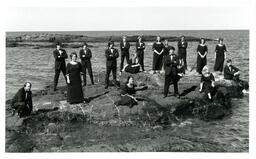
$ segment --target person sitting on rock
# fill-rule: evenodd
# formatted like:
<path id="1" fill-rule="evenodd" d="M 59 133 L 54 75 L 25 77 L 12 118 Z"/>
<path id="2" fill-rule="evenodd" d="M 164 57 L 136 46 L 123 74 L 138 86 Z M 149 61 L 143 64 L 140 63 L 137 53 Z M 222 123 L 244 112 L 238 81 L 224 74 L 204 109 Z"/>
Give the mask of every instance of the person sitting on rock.
<path id="1" fill-rule="evenodd" d="M 134 78 L 132 76 L 128 76 L 125 85 L 121 87 L 121 98 L 120 100 L 115 102 L 115 104 L 116 106 L 121 105 L 125 105 L 130 107 L 131 108 L 135 105 L 139 104 L 138 103 L 138 99 L 134 96 L 136 92 L 136 91 L 145 89 L 148 87 L 146 86 L 140 86 L 140 87 L 135 84 L 134 82 Z"/>
<path id="2" fill-rule="evenodd" d="M 212 73 L 209 72 L 209 70 L 207 66 L 204 66 L 202 72 L 200 87 L 199 91 L 202 92 L 203 92 L 208 96 L 206 97 L 210 100 L 212 100 L 212 96 L 214 88 L 215 88 L 215 83 L 214 85 L 215 79 Z"/>
<path id="3" fill-rule="evenodd" d="M 139 72 L 140 68 L 139 60 L 137 54 L 138 53 L 134 53 L 133 52 L 132 57 L 128 62 L 129 63 L 125 65 L 122 71 L 122 72 L 125 71 L 129 73 L 130 73 L 134 74 Z"/>
<path id="4" fill-rule="evenodd" d="M 13 116 L 17 110 L 19 117 L 22 117 L 30 115 L 33 109 L 32 98 L 32 94 L 31 90 L 32 84 L 30 82 L 26 82 L 22 88 L 20 88 L 13 98 L 12 101 L 11 106 L 13 110 L 12 111 Z"/>
<path id="5" fill-rule="evenodd" d="M 237 83 L 238 83 L 238 85 L 242 87 L 246 90 L 250 89 L 249 88 L 249 86 L 248 82 L 242 80 L 241 81 L 239 77 L 240 75 L 240 70 L 234 66 L 232 64 L 232 60 L 230 59 L 228 59 L 226 63 L 226 66 L 224 68 L 224 79 L 228 80 L 232 80 Z"/>

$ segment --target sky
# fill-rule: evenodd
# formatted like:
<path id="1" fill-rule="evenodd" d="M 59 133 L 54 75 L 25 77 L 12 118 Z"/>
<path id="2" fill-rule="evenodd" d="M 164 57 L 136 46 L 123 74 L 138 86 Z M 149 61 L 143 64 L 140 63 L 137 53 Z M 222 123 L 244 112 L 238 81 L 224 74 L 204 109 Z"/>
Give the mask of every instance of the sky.
<path id="1" fill-rule="evenodd" d="M 6 31 L 63 31 L 110 30 L 214 30 L 219 29 L 223 30 L 232 29 L 249 29 L 250 23 L 250 9 L 246 6 L 222 6 L 224 7 L 213 6 L 201 7 L 203 6 L 191 7 L 184 6 L 172 7 L 96 7 L 69 7 L 9 7 L 7 11 L 8 18 L 6 18 Z"/>

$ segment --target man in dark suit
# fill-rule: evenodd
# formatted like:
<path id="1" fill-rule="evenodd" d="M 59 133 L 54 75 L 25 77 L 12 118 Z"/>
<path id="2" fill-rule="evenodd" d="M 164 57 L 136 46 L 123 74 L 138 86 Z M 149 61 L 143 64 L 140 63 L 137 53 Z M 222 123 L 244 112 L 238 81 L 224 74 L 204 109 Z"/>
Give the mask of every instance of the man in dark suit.
<path id="1" fill-rule="evenodd" d="M 178 97 L 179 99 L 178 86 L 178 68 L 177 68 L 179 61 L 177 55 L 174 53 L 175 49 L 174 47 L 170 46 L 169 55 L 166 55 L 164 61 L 165 74 L 164 91 L 164 98 L 167 97 L 169 91 L 169 87 L 171 83 L 172 82 L 174 86 L 174 96 Z"/>
<path id="2" fill-rule="evenodd" d="M 116 77 L 117 63 L 117 59 L 119 56 L 118 50 L 114 48 L 114 42 L 110 42 L 108 43 L 108 47 L 105 51 L 106 61 L 106 67 L 107 71 L 106 69 L 105 85 L 105 89 L 107 89 L 109 84 L 109 76 L 112 70 L 114 84 L 117 85 Z"/>
<path id="3" fill-rule="evenodd" d="M 224 79 L 230 80 L 239 81 L 239 76 L 240 74 L 239 69 L 232 65 L 232 60 L 230 59 L 228 59 L 226 63 L 226 65 L 224 69 Z"/>
<path id="4" fill-rule="evenodd" d="M 26 82 L 24 85 L 24 87 L 20 88 L 13 98 L 12 101 L 11 106 L 13 110 L 12 109 L 12 114 L 15 115 L 15 113 L 17 110 L 19 117 L 22 117 L 30 115 L 33 109 L 32 99 L 32 95 L 31 88 L 32 86 L 30 82 Z"/>
<path id="5" fill-rule="evenodd" d="M 88 72 L 91 80 L 91 84 L 94 85 L 92 70 L 91 62 L 90 58 L 91 60 L 92 55 L 91 51 L 88 47 L 87 43 L 84 43 L 83 45 L 83 49 L 81 49 L 79 53 L 80 57 L 83 70 L 83 78 L 84 82 L 83 86 L 86 86 L 86 69 L 88 69 Z"/>
<path id="6" fill-rule="evenodd" d="M 144 69 L 144 54 L 145 44 L 146 43 L 142 42 L 142 38 L 140 35 L 138 38 L 138 42 L 136 42 L 136 52 L 138 57 L 139 63 L 142 69 L 142 71 L 146 71 Z"/>
<path id="7" fill-rule="evenodd" d="M 228 80 L 232 80 L 236 83 L 242 88 L 246 90 L 250 89 L 249 88 L 249 83 L 246 81 L 242 80 L 239 78 L 240 74 L 240 70 L 234 66 L 232 64 L 232 60 L 230 59 L 228 59 L 226 63 L 226 66 L 224 68 L 224 79 Z"/>
<path id="8" fill-rule="evenodd" d="M 124 62 L 125 57 L 126 59 L 126 61 L 128 65 L 129 59 L 129 50 L 130 46 L 129 42 L 127 42 L 126 36 L 123 36 L 123 38 L 121 42 L 120 43 L 121 57 L 120 71 L 121 73 L 123 68 Z"/>
<path id="9" fill-rule="evenodd" d="M 178 42 L 178 55 L 180 59 L 183 59 L 181 60 L 185 63 L 184 64 L 185 69 L 187 69 L 187 63 L 186 59 L 187 53 L 186 48 L 187 50 L 187 44 L 188 46 L 186 39 L 185 41 L 185 36 L 181 36 L 181 38 Z"/>
<path id="10" fill-rule="evenodd" d="M 61 44 L 59 43 L 56 44 L 56 48 L 53 52 L 53 55 L 55 59 L 55 68 L 54 85 L 54 91 L 56 91 L 56 88 L 57 86 L 60 73 L 61 72 L 62 72 L 65 78 L 66 81 L 66 66 L 65 59 L 68 57 L 66 51 L 63 49 L 61 49 Z"/>

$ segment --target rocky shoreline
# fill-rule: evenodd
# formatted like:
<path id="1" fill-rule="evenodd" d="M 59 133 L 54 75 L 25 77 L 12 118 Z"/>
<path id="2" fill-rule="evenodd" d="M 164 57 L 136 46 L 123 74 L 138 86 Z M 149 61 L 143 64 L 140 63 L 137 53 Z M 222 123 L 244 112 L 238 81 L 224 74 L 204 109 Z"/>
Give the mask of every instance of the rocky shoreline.
<path id="1" fill-rule="evenodd" d="M 32 47 L 36 49 L 43 48 L 54 48 L 56 42 L 61 42 L 63 43 L 63 47 L 75 48 L 79 48 L 83 42 L 94 43 L 106 43 L 111 40 L 115 42 L 120 42 L 122 38 L 122 36 L 110 36 L 92 37 L 81 35 L 60 34 L 56 34 L 40 33 L 41 34 L 37 34 L 29 35 L 25 34 L 18 36 L 7 36 L 6 39 L 6 47 Z M 151 42 L 155 41 L 156 37 L 156 35 L 146 35 L 148 36 L 143 36 L 143 41 L 147 42 Z M 171 42 L 180 40 L 180 37 L 172 36 L 163 36 L 162 39 L 169 39 L 167 40 Z M 135 36 L 127 36 L 127 41 L 132 42 L 138 42 L 137 35 Z M 186 36 L 186 40 L 189 41 L 199 41 L 200 39 L 201 38 L 190 36 Z M 206 41 L 212 41 L 215 39 L 212 39 L 206 38 Z M 89 46 L 92 47 L 97 47 L 95 46 Z"/>
<path id="2" fill-rule="evenodd" d="M 231 114 L 232 112 L 231 98 L 239 98 L 243 96 L 242 89 L 236 85 L 219 79 L 216 83 L 217 91 L 212 102 L 205 100 L 204 95 L 198 91 L 199 81 L 200 77 L 191 73 L 182 78 L 179 84 L 181 96 L 179 99 L 173 96 L 169 96 L 163 100 L 162 96 L 163 80 L 163 74 L 159 75 L 146 73 L 140 73 L 133 75 L 138 85 L 147 85 L 149 89 L 137 92 L 138 97 L 143 98 L 143 101 L 139 101 L 139 104 L 131 108 L 124 106 L 115 107 L 114 103 L 119 97 L 120 90 L 115 87 L 111 87 L 107 90 L 104 89 L 104 72 L 99 74 L 98 81 L 95 85 L 88 86 L 84 88 L 84 95 L 89 103 L 69 105 L 66 101 L 66 87 L 60 87 L 57 92 L 53 92 L 51 86 L 46 86 L 45 89 L 33 93 L 34 111 L 31 116 L 19 119 L 17 116 L 11 116 L 9 108 L 10 100 L 6 100 L 6 132 L 7 136 L 6 152 L 18 152 L 63 151 L 95 151 L 99 152 L 104 151 L 141 151 L 164 151 L 226 151 L 225 149 L 217 148 L 218 143 L 202 143 L 205 147 L 200 149 L 198 143 L 194 142 L 195 138 L 179 144 L 175 144 L 173 140 L 178 136 L 172 136 L 173 141 L 169 140 L 164 143 L 157 142 L 158 145 L 145 147 L 149 142 L 155 141 L 153 139 L 141 145 L 142 147 L 128 145 L 121 147 L 112 143 L 102 147 L 102 143 L 95 140 L 97 144 L 82 146 L 78 148 L 68 147 L 60 149 L 61 145 L 71 146 L 76 138 L 67 135 L 70 124 L 73 125 L 81 124 L 74 129 L 79 129 L 80 125 L 94 126 L 100 129 L 109 128 L 117 128 L 121 130 L 127 131 L 126 128 L 144 130 L 150 132 L 160 131 L 167 128 L 172 128 L 179 127 L 187 119 L 192 118 L 196 118 L 207 121 L 220 119 Z M 13 140 L 12 134 L 27 135 L 34 136 L 28 142 L 30 146 L 22 146 L 20 139 Z M 118 80 L 123 81 L 131 74 L 125 73 Z M 173 146 L 165 148 L 167 143 Z M 45 140 L 47 136 L 51 136 L 49 140 Z M 54 142 L 57 146 L 52 145 Z"/>

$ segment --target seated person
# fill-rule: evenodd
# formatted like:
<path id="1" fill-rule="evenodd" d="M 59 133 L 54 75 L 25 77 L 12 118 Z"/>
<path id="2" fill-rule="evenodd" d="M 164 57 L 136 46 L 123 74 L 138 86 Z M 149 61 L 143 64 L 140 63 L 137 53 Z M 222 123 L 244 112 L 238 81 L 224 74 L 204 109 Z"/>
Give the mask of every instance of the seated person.
<path id="1" fill-rule="evenodd" d="M 31 90 L 32 84 L 30 82 L 26 82 L 24 85 L 24 87 L 20 88 L 18 91 L 15 95 L 12 101 L 11 106 L 13 110 L 12 109 L 12 113 L 14 116 L 16 111 L 17 111 L 20 118 L 21 117 L 27 116 L 31 114 L 33 108 L 32 99 L 32 94 Z"/>
<path id="2" fill-rule="evenodd" d="M 204 66 L 202 72 L 200 87 L 199 91 L 202 92 L 203 92 L 208 96 L 206 97 L 210 100 L 212 100 L 212 93 L 213 95 L 215 85 L 214 84 L 215 79 L 212 73 L 210 73 L 207 66 Z"/>
<path id="3" fill-rule="evenodd" d="M 137 54 L 138 53 L 133 53 L 131 58 L 128 63 L 128 64 L 125 65 L 122 71 L 126 71 L 126 72 L 134 74 L 139 72 L 140 68 L 139 60 Z"/>
<path id="4" fill-rule="evenodd" d="M 241 81 L 239 77 L 240 75 L 240 70 L 234 66 L 232 64 L 232 60 L 230 59 L 228 59 L 226 63 L 226 66 L 224 68 L 224 79 L 228 80 L 232 80 L 237 83 L 238 83 L 238 85 L 242 87 L 246 90 L 250 89 L 249 88 L 249 86 L 248 82 L 242 80 Z"/>
<path id="5" fill-rule="evenodd" d="M 125 105 L 131 107 L 129 108 L 133 107 L 133 106 L 138 104 L 138 99 L 134 96 L 136 92 L 136 91 L 144 89 L 148 88 L 146 87 L 148 86 L 143 86 L 139 87 L 134 84 L 134 78 L 132 76 L 128 76 L 126 83 L 122 88 L 121 86 L 121 98 L 120 100 L 115 102 L 115 105 Z"/>

